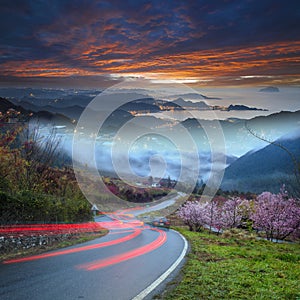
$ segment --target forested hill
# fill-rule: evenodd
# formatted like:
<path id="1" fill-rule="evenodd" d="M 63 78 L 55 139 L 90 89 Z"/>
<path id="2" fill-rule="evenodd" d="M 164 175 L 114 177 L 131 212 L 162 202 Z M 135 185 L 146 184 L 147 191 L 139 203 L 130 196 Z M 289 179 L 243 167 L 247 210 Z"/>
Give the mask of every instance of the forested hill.
<path id="1" fill-rule="evenodd" d="M 64 114 L 41 109 L 41 110 L 37 109 L 33 110 L 24 108 L 23 106 L 13 104 L 12 102 L 4 98 L 0 97 L 0 111 L 2 114 L 6 114 L 9 110 L 14 110 L 17 114 L 18 112 L 18 118 L 22 119 L 27 120 L 30 115 L 31 120 L 32 119 L 38 120 L 41 124 L 43 123 L 57 125 L 63 125 L 71 127 L 75 126 L 70 118 L 65 116 Z"/>
<path id="2" fill-rule="evenodd" d="M 0 112 L 4 113 L 8 111 L 9 109 L 13 109 L 17 111 L 24 112 L 22 113 L 27 113 L 28 111 L 22 107 L 14 104 L 8 100 L 4 98 L 0 97 Z"/>
<path id="3" fill-rule="evenodd" d="M 250 191 L 255 193 L 266 191 L 278 192 L 278 187 L 282 184 L 293 185 L 292 181 L 295 180 L 294 171 L 295 173 L 295 164 L 293 160 L 296 159 L 299 167 L 300 151 L 300 136 L 292 138 L 283 138 L 275 142 L 275 145 L 271 144 L 268 145 L 264 148 L 254 152 L 250 152 L 238 159 L 226 168 L 222 186 L 223 189 L 228 190 Z M 288 150 L 286 151 L 277 145 L 281 145 Z"/>

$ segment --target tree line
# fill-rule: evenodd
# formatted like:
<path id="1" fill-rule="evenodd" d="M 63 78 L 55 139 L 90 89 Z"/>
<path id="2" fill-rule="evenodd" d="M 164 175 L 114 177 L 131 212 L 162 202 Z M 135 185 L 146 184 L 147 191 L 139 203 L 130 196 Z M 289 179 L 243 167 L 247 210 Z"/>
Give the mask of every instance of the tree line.
<path id="1" fill-rule="evenodd" d="M 273 194 L 269 192 L 265 192 L 250 200 L 236 196 L 227 198 L 217 197 L 208 202 L 193 201 L 189 201 L 179 208 L 177 215 L 181 218 L 191 231 L 200 231 L 207 228 L 218 233 L 227 229 L 238 228 L 248 229 L 252 231 L 254 230 L 264 236 L 269 240 L 283 240 L 289 237 L 300 239 L 300 207 L 299 200 L 289 196 L 287 192 L 283 186 L 278 194 Z"/>

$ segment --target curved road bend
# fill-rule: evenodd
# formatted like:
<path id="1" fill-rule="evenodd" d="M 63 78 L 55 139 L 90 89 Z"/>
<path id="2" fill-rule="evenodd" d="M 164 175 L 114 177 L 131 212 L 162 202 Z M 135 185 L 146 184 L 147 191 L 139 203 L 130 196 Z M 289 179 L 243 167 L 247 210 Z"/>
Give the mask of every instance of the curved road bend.
<path id="1" fill-rule="evenodd" d="M 46 299 L 53 299 L 124 300 L 133 299 L 165 272 L 178 258 L 182 253 L 185 243 L 179 234 L 171 230 L 155 229 L 142 225 L 134 219 L 124 222 L 106 217 L 99 218 L 103 225 L 109 229 L 109 233 L 104 237 L 82 244 L 46 253 L 40 256 L 35 256 L 27 258 L 22 261 L 6 261 L 0 265 L 0 299 L 5 300 L 21 299 L 25 300 Z"/>

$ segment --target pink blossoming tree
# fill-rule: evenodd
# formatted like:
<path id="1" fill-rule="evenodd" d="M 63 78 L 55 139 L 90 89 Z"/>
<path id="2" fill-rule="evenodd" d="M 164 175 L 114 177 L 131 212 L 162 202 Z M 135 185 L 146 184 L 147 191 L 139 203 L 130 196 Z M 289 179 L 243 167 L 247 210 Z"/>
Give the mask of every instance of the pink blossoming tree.
<path id="1" fill-rule="evenodd" d="M 200 231 L 203 227 L 205 224 L 206 219 L 205 218 L 205 204 L 201 203 L 197 201 L 187 201 L 183 206 L 178 209 L 177 215 L 183 220 L 185 224 L 189 226 L 190 231 Z"/>
<path id="2" fill-rule="evenodd" d="M 299 233 L 300 227 L 300 210 L 299 201 L 293 198 L 289 198 L 286 192 L 282 189 L 279 194 L 274 194 L 267 192 L 265 192 L 258 196 L 254 206 L 254 210 L 250 218 L 253 220 L 253 226 L 258 230 L 264 231 L 268 240 L 276 240 L 280 239 L 282 240 L 289 236 L 293 234 Z"/>
<path id="3" fill-rule="evenodd" d="M 239 227 L 242 223 L 243 218 L 247 217 L 249 214 L 249 202 L 238 197 L 234 197 L 226 200 L 222 203 L 215 201 L 213 201 L 206 203 L 205 221 L 210 230 L 215 231 L 219 233 L 221 230 Z"/>
<path id="4" fill-rule="evenodd" d="M 189 226 L 190 230 L 199 230 L 204 227 L 207 227 L 211 230 L 215 231 L 219 233 L 221 230 L 240 226 L 243 218 L 248 210 L 249 206 L 247 200 L 243 200 L 237 197 L 229 199 L 224 202 L 214 201 L 202 203 L 189 201 L 185 205 L 180 208 L 178 212 L 178 216 Z"/>

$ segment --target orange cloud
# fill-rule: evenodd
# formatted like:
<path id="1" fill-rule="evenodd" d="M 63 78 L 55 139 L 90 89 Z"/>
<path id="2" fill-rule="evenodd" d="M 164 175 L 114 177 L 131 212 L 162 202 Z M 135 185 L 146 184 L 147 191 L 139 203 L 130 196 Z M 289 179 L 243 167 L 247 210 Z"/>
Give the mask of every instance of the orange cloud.
<path id="1" fill-rule="evenodd" d="M 37 77 L 56 77 L 78 75 L 78 76 L 97 75 L 119 74 L 123 76 L 134 74 L 138 74 L 146 78 L 167 79 L 183 79 L 188 78 L 209 82 L 214 80 L 224 84 L 224 77 L 232 78 L 236 81 L 251 82 L 258 80 L 258 75 L 264 75 L 259 79 L 278 80 L 286 83 L 299 84 L 300 66 L 300 40 L 292 43 L 279 43 L 235 49 L 234 48 L 207 50 L 196 51 L 176 54 L 169 54 L 151 55 L 148 47 L 137 49 L 124 49 L 121 44 L 117 43 L 100 47 L 93 45 L 88 48 L 88 44 L 82 45 L 71 52 L 76 63 L 63 62 L 52 59 L 7 62 L 2 64 L 2 75 L 22 77 L 30 76 Z"/>

